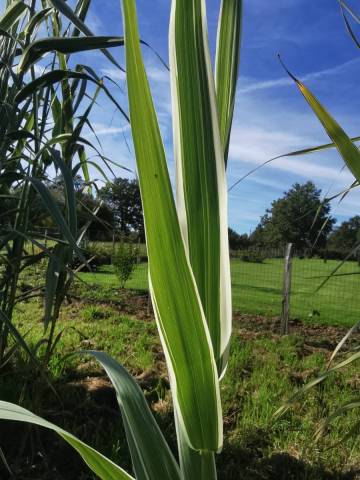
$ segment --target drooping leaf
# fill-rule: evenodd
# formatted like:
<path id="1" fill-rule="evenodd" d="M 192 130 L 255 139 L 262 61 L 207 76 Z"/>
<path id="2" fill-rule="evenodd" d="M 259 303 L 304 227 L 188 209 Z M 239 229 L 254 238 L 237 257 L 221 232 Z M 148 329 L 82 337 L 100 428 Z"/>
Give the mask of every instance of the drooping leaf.
<path id="1" fill-rule="evenodd" d="M 122 46 L 124 42 L 122 37 L 92 36 L 94 37 L 79 37 L 75 38 L 67 37 L 55 37 L 39 39 L 35 41 L 26 48 L 20 60 L 18 68 L 18 72 L 26 72 L 30 66 L 41 58 L 47 53 L 53 51 L 59 52 L 64 54 L 68 54 L 92 50 L 96 49 Z"/>
<path id="2" fill-rule="evenodd" d="M 284 67 L 289 75 L 294 81 L 309 105 L 323 126 L 326 132 L 334 144 L 349 169 L 357 180 L 360 181 L 360 153 L 358 149 L 342 128 L 328 112 L 306 86 L 299 80 L 288 70 Z"/>
<path id="3" fill-rule="evenodd" d="M 81 259 L 83 261 L 86 263 L 86 261 L 82 252 L 79 248 L 73 235 L 71 232 L 68 224 L 64 218 L 59 207 L 52 196 L 47 187 L 39 179 L 35 177 L 31 177 L 29 180 L 39 194 L 42 201 L 44 205 L 48 210 L 52 217 L 54 221 L 58 226 L 62 236 L 69 244 Z"/>
<path id="4" fill-rule="evenodd" d="M 88 353 L 95 357 L 101 364 L 104 368 L 112 383 L 116 391 L 118 402 L 120 407 L 137 480 L 182 480 L 179 467 L 166 442 L 150 410 L 143 394 L 140 388 L 128 372 L 117 362 L 108 355 L 102 352 L 90 351 Z"/>
<path id="5" fill-rule="evenodd" d="M 59 435 L 77 451 L 92 471 L 102 480 L 135 480 L 129 474 L 103 455 L 71 434 L 53 424 L 23 408 L 7 402 L 0 401 L 0 419 L 24 422 L 34 424 L 52 430 Z"/>
<path id="6" fill-rule="evenodd" d="M 91 30 L 77 14 L 73 11 L 65 1 L 61 0 L 50 0 L 50 2 L 53 6 L 73 23 L 79 31 L 90 37 L 95 36 Z M 110 53 L 106 50 L 107 46 L 100 49 L 105 56 L 118 68 L 123 71 L 123 69 L 120 65 Z M 83 8 L 87 12 L 88 5 L 85 4 Z M 77 34 L 72 37 L 77 37 Z"/>

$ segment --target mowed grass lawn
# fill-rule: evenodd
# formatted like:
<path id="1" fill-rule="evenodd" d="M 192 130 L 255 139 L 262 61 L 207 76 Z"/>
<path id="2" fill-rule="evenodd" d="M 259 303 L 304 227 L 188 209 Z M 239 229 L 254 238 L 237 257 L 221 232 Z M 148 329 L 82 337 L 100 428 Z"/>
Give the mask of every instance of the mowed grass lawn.
<path id="1" fill-rule="evenodd" d="M 339 261 L 331 260 L 325 262 L 320 259 L 304 259 L 294 258 L 292 268 L 291 317 L 313 322 L 351 326 L 360 319 L 360 310 L 357 299 L 360 286 L 360 275 L 344 275 L 333 277 L 318 291 L 315 290 L 327 276 L 339 265 Z M 233 305 L 234 309 L 245 313 L 272 316 L 279 315 L 281 311 L 283 274 L 283 259 L 268 259 L 261 263 L 249 263 L 236 259 L 231 262 L 232 269 Z M 80 278 L 88 283 L 103 286 L 107 286 L 111 289 L 118 289 L 119 283 L 111 265 L 102 267 L 97 273 L 83 272 L 79 274 Z M 130 280 L 126 283 L 126 288 L 144 290 L 148 289 L 147 264 L 139 264 Z M 360 268 L 357 263 L 349 261 L 342 265 L 337 273 L 346 274 L 355 272 L 360 273 Z"/>

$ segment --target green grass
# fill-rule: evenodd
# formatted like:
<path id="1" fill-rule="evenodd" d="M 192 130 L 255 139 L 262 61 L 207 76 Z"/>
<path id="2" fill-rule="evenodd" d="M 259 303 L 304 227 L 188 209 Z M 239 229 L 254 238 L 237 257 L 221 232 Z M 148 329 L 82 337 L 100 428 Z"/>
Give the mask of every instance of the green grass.
<path id="1" fill-rule="evenodd" d="M 341 404 L 357 396 L 359 383 L 358 368 L 355 364 L 334 375 L 321 386 L 312 390 L 281 419 L 274 421 L 273 415 L 277 408 L 301 385 L 318 375 L 325 366 L 330 352 L 321 348 L 305 348 L 309 339 L 299 336 L 278 337 L 265 331 L 256 334 L 235 322 L 229 366 L 221 386 L 225 423 L 225 443 L 223 452 L 219 457 L 219 480 L 282 478 L 316 480 L 338 478 L 335 473 L 359 467 L 360 447 L 357 437 L 341 443 L 341 448 L 328 448 L 341 440 L 359 418 L 356 410 L 351 411 L 331 428 L 328 435 L 315 445 L 314 433 L 321 420 Z M 166 372 L 155 324 L 152 320 L 142 320 L 122 314 L 116 305 L 104 302 L 95 304 L 83 300 L 63 307 L 57 330 L 64 333 L 48 368 L 56 388 L 62 393 L 65 412 L 74 408 L 73 403 L 80 402 L 78 412 L 70 417 L 59 413 L 54 416 L 57 423 L 65 422 L 66 427 L 125 466 L 129 460 L 123 437 L 120 415 L 111 413 L 110 420 L 106 420 L 108 413 L 102 404 L 89 410 L 88 400 L 69 388 L 76 378 L 89 378 L 103 375 L 101 368 L 83 354 L 63 358 L 69 353 L 85 349 L 105 350 L 126 366 L 135 376 L 148 371 L 150 376 L 142 385 L 170 442 L 174 442 L 171 404 L 168 391 L 159 395 L 160 379 Z M 27 341 L 33 349 L 43 334 L 41 301 L 33 300 L 16 307 L 15 322 L 22 332 L 28 332 Z M 19 401 L 24 379 L 24 368 L 18 365 L 15 375 L 0 378 L 3 400 Z M 35 407 L 54 412 L 61 405 L 48 394 L 40 396 L 46 404 Z M 26 366 L 26 358 L 16 360 Z M 107 289 L 99 286 L 99 294 Z"/>
<path id="2" fill-rule="evenodd" d="M 318 259 L 301 259 L 295 258 L 293 263 L 291 307 L 291 317 L 313 322 L 328 324 L 336 324 L 351 326 L 360 319 L 357 298 L 357 294 L 360 288 L 360 275 L 350 275 L 331 278 L 319 291 L 315 293 L 316 289 L 325 277 L 332 272 L 339 262 L 334 260 L 325 261 Z M 268 259 L 261 263 L 250 263 L 239 260 L 232 260 L 232 268 L 233 308 L 244 313 L 272 316 L 280 315 L 281 310 L 283 271 L 283 259 Z M 111 266 L 103 266 L 98 273 L 83 272 L 79 275 L 81 279 L 91 284 L 117 289 L 119 284 Z M 143 290 L 148 288 L 147 269 L 146 264 L 140 264 L 131 279 L 126 283 L 126 288 Z M 338 273 L 360 272 L 360 269 L 356 262 L 346 262 L 340 269 Z"/>

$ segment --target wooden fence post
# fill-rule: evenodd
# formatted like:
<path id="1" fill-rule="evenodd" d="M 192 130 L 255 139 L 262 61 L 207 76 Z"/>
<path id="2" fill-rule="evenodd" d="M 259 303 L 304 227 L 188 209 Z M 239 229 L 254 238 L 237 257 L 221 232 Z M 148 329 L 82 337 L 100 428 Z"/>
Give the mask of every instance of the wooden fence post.
<path id="1" fill-rule="evenodd" d="M 291 284 L 291 280 L 292 258 L 292 243 L 288 243 L 285 250 L 284 265 L 283 293 L 282 305 L 281 322 L 281 334 L 286 336 L 289 332 L 289 320 L 290 306 Z"/>

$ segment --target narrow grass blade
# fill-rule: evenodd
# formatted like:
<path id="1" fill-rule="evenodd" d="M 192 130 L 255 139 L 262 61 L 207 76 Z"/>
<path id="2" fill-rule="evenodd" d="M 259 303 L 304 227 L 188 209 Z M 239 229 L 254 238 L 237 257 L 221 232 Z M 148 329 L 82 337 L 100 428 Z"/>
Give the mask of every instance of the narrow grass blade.
<path id="1" fill-rule="evenodd" d="M 53 256 L 49 258 L 48 263 L 45 280 L 45 300 L 44 327 L 46 331 L 49 324 L 52 318 L 53 308 L 59 281 L 60 273 L 63 269 L 63 265 L 65 264 L 66 254 L 68 247 L 62 244 L 56 244 L 53 250 Z"/>
<path id="2" fill-rule="evenodd" d="M 34 177 L 29 179 L 35 189 L 37 190 L 44 205 L 48 210 L 54 220 L 58 226 L 63 237 L 69 244 L 72 248 L 79 256 L 82 261 L 86 262 L 82 252 L 79 248 L 73 235 L 59 208 L 51 194 L 44 184 L 37 178 Z"/>
<path id="3" fill-rule="evenodd" d="M 135 480 L 130 475 L 110 460 L 94 449 L 86 444 L 76 437 L 57 426 L 21 407 L 4 401 L 0 401 L 0 419 L 24 422 L 34 424 L 52 430 L 59 435 L 77 451 L 92 471 L 102 480 Z"/>
<path id="4" fill-rule="evenodd" d="M 38 12 L 33 16 L 31 18 L 26 26 L 25 25 L 24 32 L 24 36 L 31 36 L 36 28 L 39 27 L 46 17 L 52 12 L 52 8 L 46 8 Z"/>
<path id="5" fill-rule="evenodd" d="M 55 168 L 61 171 L 64 189 L 67 219 L 68 226 L 71 233 L 74 238 L 76 238 L 77 232 L 77 223 L 76 198 L 75 193 L 74 180 L 72 175 L 72 171 L 65 163 L 61 155 L 56 155 L 54 151 L 50 150 L 52 154 L 52 158 Z"/>
<path id="6" fill-rule="evenodd" d="M 123 38 L 119 37 L 111 37 L 102 36 L 98 37 L 79 37 L 75 38 L 67 37 L 55 37 L 40 39 L 35 41 L 26 48 L 20 60 L 18 68 L 19 73 L 27 71 L 30 66 L 41 58 L 47 53 L 51 51 L 56 51 L 64 54 L 68 54 L 98 49 L 105 47 L 117 47 L 123 45 Z"/>
<path id="7" fill-rule="evenodd" d="M 339 124 L 338 124 L 306 86 L 302 83 L 288 70 L 284 67 L 289 75 L 294 81 L 309 105 L 323 126 L 326 132 L 335 145 L 347 166 L 357 180 L 360 181 L 360 153 L 358 149 Z"/>
<path id="8" fill-rule="evenodd" d="M 351 8 L 341 1 L 339 1 L 343 18 L 345 23 L 346 28 L 351 38 L 357 47 L 360 48 L 360 44 L 353 30 L 347 17 L 345 12 L 348 12 L 354 20 L 358 23 L 360 22 L 360 19 Z"/>
<path id="9" fill-rule="evenodd" d="M 0 29 L 6 32 L 6 31 L 10 30 L 13 25 L 17 22 L 23 13 L 28 7 L 22 0 L 17 0 L 19 1 L 11 2 L 3 15 L 0 19 Z"/>
<path id="10" fill-rule="evenodd" d="M 338 344 L 334 350 L 329 360 L 328 364 L 328 368 L 330 368 L 330 366 L 336 356 L 340 350 L 349 338 L 360 326 L 360 321 L 353 325 L 348 331 Z"/>
<path id="11" fill-rule="evenodd" d="M 306 392 L 326 379 L 332 373 L 339 370 L 352 363 L 356 361 L 360 358 L 360 352 L 357 352 L 347 358 L 330 369 L 327 370 L 322 374 L 313 380 L 308 383 L 294 394 L 288 401 L 275 412 L 275 417 L 278 417 L 284 414 L 290 407 L 293 403 L 301 399 Z"/>
<path id="12" fill-rule="evenodd" d="M 243 0 L 222 0 L 221 5 L 218 25 L 215 67 L 215 80 L 219 118 L 220 134 L 224 152 L 224 156 L 225 166 L 227 163 L 231 128 L 233 116 L 238 75 L 240 56 L 240 50 Z"/>
<path id="13" fill-rule="evenodd" d="M 134 0 L 123 0 L 127 79 L 130 115 L 144 214 L 149 264 L 150 286 L 156 318 L 168 365 L 174 401 L 189 444 L 196 450 L 218 451 L 222 443 L 222 415 L 216 366 L 207 325 L 193 275 L 187 257 L 176 210 L 162 141 L 148 82 L 144 68 L 140 46 L 135 4 Z"/>
<path id="14" fill-rule="evenodd" d="M 177 179 L 177 204 L 182 230 L 188 249 L 188 253 L 209 328 L 219 375 L 223 374 L 227 361 L 231 328 L 231 290 L 227 216 L 227 190 L 223 150 L 220 137 L 214 82 L 208 45 L 205 6 L 205 0 L 173 0 L 170 24 L 170 64 L 173 112 L 173 130 Z"/>
<path id="15" fill-rule="evenodd" d="M 343 405 L 334 412 L 322 422 L 320 426 L 317 430 L 315 436 L 317 441 L 323 435 L 332 422 L 334 420 L 338 417 L 349 411 L 360 407 L 360 400 L 353 400 Z M 342 440 L 343 442 L 350 437 L 352 433 L 353 435 L 357 429 L 358 431 L 359 425 L 357 421 L 354 426 L 356 430 L 351 429 Z"/>
<path id="16" fill-rule="evenodd" d="M 15 99 L 16 102 L 19 103 L 26 99 L 28 96 L 32 95 L 42 88 L 53 85 L 65 79 L 73 79 L 71 78 L 89 80 L 96 83 L 91 77 L 84 73 L 74 71 L 64 70 L 53 70 L 44 74 L 32 81 L 28 83 L 16 94 Z"/>
<path id="17" fill-rule="evenodd" d="M 61 0 L 50 0 L 50 3 L 61 13 L 70 20 L 77 29 L 83 33 L 88 36 L 95 36 L 91 30 L 83 21 L 69 6 L 65 1 Z M 102 53 L 118 68 L 123 71 L 123 69 L 120 65 L 110 53 L 105 48 L 101 48 Z M 85 6 L 85 11 L 87 11 L 88 6 Z"/>
<path id="18" fill-rule="evenodd" d="M 145 398 L 140 388 L 128 372 L 119 363 L 103 352 L 89 351 L 87 353 L 95 357 L 102 365 L 110 379 L 116 391 L 118 402 L 120 407 L 133 462 L 133 465 L 137 480 L 181 480 L 181 476 L 179 467 L 164 438 L 149 408 Z"/>
<path id="19" fill-rule="evenodd" d="M 261 168 L 272 162 L 282 158 L 296 156 L 300 156 L 314 153 L 325 150 L 334 148 L 336 147 L 335 143 L 331 142 L 333 143 L 329 143 L 317 146 L 291 152 L 286 153 L 272 158 L 267 160 L 254 168 L 248 172 L 243 176 L 232 184 L 229 189 L 229 192 L 245 179 L 249 176 L 254 173 Z M 349 139 L 353 142 L 357 142 L 360 141 L 360 136 L 357 136 Z"/>

